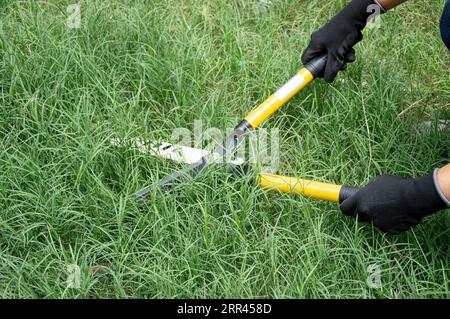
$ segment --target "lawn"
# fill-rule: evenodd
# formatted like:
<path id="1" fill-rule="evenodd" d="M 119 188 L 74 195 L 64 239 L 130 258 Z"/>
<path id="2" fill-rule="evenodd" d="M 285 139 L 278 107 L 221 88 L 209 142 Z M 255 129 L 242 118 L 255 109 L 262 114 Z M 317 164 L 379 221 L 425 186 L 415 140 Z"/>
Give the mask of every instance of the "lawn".
<path id="1" fill-rule="evenodd" d="M 195 120 L 201 120 L 203 127 L 232 128 L 244 115 L 291 77 L 300 66 L 300 56 L 312 33 L 343 6 L 346 1 L 274 0 L 262 8 L 257 0 L 157 0 L 77 1 L 81 9 L 80 28 L 72 28 L 66 8 L 76 0 L 26 1 L 0 0 L 0 291 L 0 297 L 12 298 L 201 297 L 346 298 L 450 298 L 450 221 L 448 210 L 425 219 L 421 225 L 399 236 L 385 236 L 374 228 L 343 215 L 336 204 L 261 190 L 248 179 L 227 178 L 222 171 L 209 170 L 191 183 L 186 183 L 144 206 L 135 200 L 135 192 L 181 167 L 149 156 L 131 147 L 118 147 L 110 144 L 110 138 L 168 140 L 175 128 L 193 129 Z M 280 129 L 280 174 L 361 186 L 382 172 L 416 177 L 450 161 L 450 133 L 437 129 L 437 118 L 449 118 L 450 87 L 449 54 L 439 37 L 438 24 L 444 0 L 411 2 L 382 17 L 381 28 L 365 29 L 363 42 L 356 47 L 358 59 L 331 86 L 318 79 L 272 117 L 263 127 Z M 67 287 L 68 270 L 75 265 L 80 268 L 80 288 Z M 371 289 L 367 284 L 370 265 L 378 267 L 382 285 Z M 422 121 L 432 121 L 429 129 L 423 128 Z"/>

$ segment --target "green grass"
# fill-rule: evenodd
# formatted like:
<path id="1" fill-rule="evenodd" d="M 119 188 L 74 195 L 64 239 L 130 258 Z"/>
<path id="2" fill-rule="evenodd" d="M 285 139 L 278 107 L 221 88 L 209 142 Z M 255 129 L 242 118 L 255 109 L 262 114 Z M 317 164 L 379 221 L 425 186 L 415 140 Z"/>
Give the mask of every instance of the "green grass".
<path id="1" fill-rule="evenodd" d="M 398 236 L 385 236 L 367 224 L 359 224 L 341 214 L 337 205 L 304 198 L 265 192 L 253 186 L 249 180 L 226 180 L 222 172 L 209 171 L 195 182 L 183 185 L 143 208 L 135 201 L 134 192 L 180 167 L 148 156 L 130 148 L 111 146 L 111 137 L 167 140 L 175 127 L 193 128 L 194 120 L 201 119 L 204 127 L 232 127 L 255 105 L 285 82 L 299 68 L 299 55 L 308 42 L 310 34 L 343 6 L 345 2 L 272 0 L 265 15 L 255 13 L 254 1 L 160 0 L 80 1 L 82 29 L 66 28 L 66 6 L 76 1 L 0 1 L 0 256 L 0 296 L 8 298 L 57 297 L 208 297 L 369 298 L 450 297 L 450 270 L 449 255 L 450 219 L 446 211 L 428 218 L 414 230 Z M 414 129 L 421 121 L 448 116 L 450 96 L 449 54 L 439 39 L 438 20 L 444 1 L 414 1 L 384 16 L 381 29 L 365 30 L 365 40 L 357 46 L 358 60 L 331 86 L 317 80 L 263 126 L 280 130 L 281 174 L 362 186 L 375 176 L 386 172 L 417 177 L 449 161 L 449 134 L 434 127 L 426 132 Z M 74 263 L 81 267 L 81 289 L 66 288 L 66 266 Z M 380 265 L 383 289 L 369 289 L 366 284 L 368 265 Z M 397 115 L 414 103 L 401 117 Z"/>

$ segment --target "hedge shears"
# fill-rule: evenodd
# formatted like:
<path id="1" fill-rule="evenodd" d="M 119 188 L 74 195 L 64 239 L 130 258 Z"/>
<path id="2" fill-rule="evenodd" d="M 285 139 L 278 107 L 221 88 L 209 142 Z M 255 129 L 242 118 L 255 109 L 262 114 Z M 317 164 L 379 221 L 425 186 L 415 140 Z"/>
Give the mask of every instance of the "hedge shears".
<path id="1" fill-rule="evenodd" d="M 213 152 L 167 143 L 163 143 L 158 146 L 143 147 L 143 142 L 139 142 L 141 150 L 146 150 L 155 156 L 190 165 L 183 169 L 163 178 L 159 183 L 159 192 L 179 183 L 188 181 L 200 173 L 208 164 L 221 163 L 227 165 L 227 172 L 231 174 L 247 172 L 245 163 L 238 159 L 231 162 L 231 154 L 243 140 L 246 133 L 256 129 L 274 113 L 289 101 L 320 74 L 326 65 L 326 55 L 315 58 L 305 65 L 287 82 L 273 94 L 248 114 L 234 129 L 224 142 L 219 144 Z M 300 194 L 316 199 L 340 203 L 357 192 L 359 188 L 279 175 L 268 173 L 260 172 L 255 175 L 259 186 L 265 189 L 294 194 Z M 148 187 L 136 193 L 137 198 L 146 202 L 152 194 L 153 187 Z"/>

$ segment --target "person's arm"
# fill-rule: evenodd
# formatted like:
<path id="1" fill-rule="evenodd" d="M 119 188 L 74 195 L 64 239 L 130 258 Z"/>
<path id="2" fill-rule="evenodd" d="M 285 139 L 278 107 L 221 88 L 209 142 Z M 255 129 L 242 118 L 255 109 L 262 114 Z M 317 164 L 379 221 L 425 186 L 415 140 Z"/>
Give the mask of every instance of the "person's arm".
<path id="1" fill-rule="evenodd" d="M 378 0 L 378 2 L 385 10 L 389 10 L 393 8 L 406 1 L 408 0 Z"/>
<path id="2" fill-rule="evenodd" d="M 425 176 L 418 178 L 407 178 L 390 175 L 383 175 L 378 177 L 371 181 L 368 185 L 346 200 L 340 206 L 342 212 L 347 215 L 357 217 L 359 221 L 371 222 L 375 226 L 386 233 L 395 234 L 403 232 L 420 223 L 423 217 L 433 214 L 450 206 L 450 164 L 438 169 L 436 169 Z"/>
<path id="3" fill-rule="evenodd" d="M 449 201 L 450 201 L 450 164 L 447 165 L 439 169 L 437 173 L 437 182 L 440 190 L 443 196 Z"/>
<path id="4" fill-rule="evenodd" d="M 353 0 L 340 12 L 318 30 L 312 33 L 310 43 L 302 55 L 301 59 L 304 66 L 318 55 L 327 54 L 327 62 L 323 73 L 318 75 L 330 84 L 335 78 L 338 72 L 346 68 L 346 64 L 355 61 L 356 57 L 353 46 L 363 39 L 362 31 L 370 18 L 377 14 L 381 14 L 407 0 Z"/>

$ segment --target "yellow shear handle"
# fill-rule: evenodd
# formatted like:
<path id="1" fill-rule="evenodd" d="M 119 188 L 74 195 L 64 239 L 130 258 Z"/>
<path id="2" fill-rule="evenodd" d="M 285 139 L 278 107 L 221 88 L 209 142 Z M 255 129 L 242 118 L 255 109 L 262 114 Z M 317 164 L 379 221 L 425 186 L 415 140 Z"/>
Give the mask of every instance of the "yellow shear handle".
<path id="1" fill-rule="evenodd" d="M 257 107 L 248 114 L 245 119 L 253 128 L 257 127 L 268 118 L 277 110 L 285 104 L 294 96 L 301 90 L 311 82 L 314 78 L 313 74 L 305 67 L 304 67 L 293 77 L 277 91 Z"/>
<path id="2" fill-rule="evenodd" d="M 322 200 L 339 203 L 340 201 L 340 196 L 342 185 L 331 184 L 303 179 L 296 178 L 265 173 L 260 173 L 258 177 L 260 186 L 265 189 L 274 190 L 287 193 L 300 194 L 317 199 Z"/>

